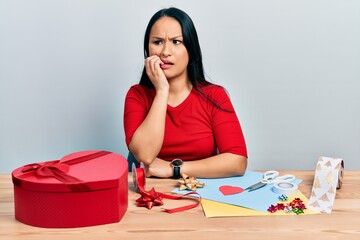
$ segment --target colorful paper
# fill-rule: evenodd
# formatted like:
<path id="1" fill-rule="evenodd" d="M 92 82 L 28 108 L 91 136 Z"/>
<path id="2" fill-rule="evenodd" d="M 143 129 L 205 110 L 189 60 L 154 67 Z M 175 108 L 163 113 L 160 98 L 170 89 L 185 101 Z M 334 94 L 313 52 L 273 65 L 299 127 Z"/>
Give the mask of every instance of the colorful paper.
<path id="1" fill-rule="evenodd" d="M 263 178 L 263 173 L 247 170 L 243 176 L 231 177 L 226 178 L 208 179 L 197 179 L 205 184 L 205 188 L 197 189 L 197 191 L 203 199 L 206 199 L 214 201 L 243 207 L 263 212 L 267 212 L 267 208 L 272 204 L 276 204 L 278 201 L 278 194 L 275 194 L 272 190 L 272 185 L 267 185 L 261 188 L 251 192 L 247 191 L 242 192 L 237 194 L 228 195 L 224 195 L 219 189 L 220 187 L 225 185 L 242 188 L 244 189 L 262 180 Z M 176 189 L 172 191 L 183 195 L 187 191 L 180 191 Z M 302 180 L 296 179 L 293 183 L 297 184 L 301 183 Z"/>
<path id="2" fill-rule="evenodd" d="M 257 211 L 251 209 L 223 203 L 218 202 L 205 199 L 202 199 L 201 203 L 206 217 L 208 218 L 217 217 L 223 217 L 246 216 L 265 216 L 288 215 L 294 215 L 291 213 L 287 213 L 284 211 L 278 211 L 274 213 Z M 285 204 L 291 202 L 293 199 L 298 198 L 302 199 L 305 205 L 307 205 L 308 200 L 299 190 L 298 193 L 290 197 L 289 196 L 287 201 L 278 201 Z M 321 212 L 305 209 L 303 214 L 318 214 Z"/>

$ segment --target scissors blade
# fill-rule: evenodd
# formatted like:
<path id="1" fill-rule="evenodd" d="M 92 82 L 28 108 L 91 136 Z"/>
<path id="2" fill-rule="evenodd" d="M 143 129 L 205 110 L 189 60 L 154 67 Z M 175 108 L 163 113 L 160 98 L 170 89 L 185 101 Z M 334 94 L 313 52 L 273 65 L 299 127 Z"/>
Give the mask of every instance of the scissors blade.
<path id="1" fill-rule="evenodd" d="M 267 183 L 259 182 L 257 183 L 252 185 L 246 188 L 245 190 L 249 190 L 249 192 L 256 190 L 266 185 L 267 185 Z"/>

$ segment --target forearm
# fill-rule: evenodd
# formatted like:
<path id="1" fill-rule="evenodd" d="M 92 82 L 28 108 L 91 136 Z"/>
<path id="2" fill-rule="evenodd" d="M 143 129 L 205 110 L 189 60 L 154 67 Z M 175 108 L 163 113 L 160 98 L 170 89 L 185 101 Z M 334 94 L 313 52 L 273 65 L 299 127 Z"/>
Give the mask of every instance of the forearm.
<path id="1" fill-rule="evenodd" d="M 205 159 L 190 161 L 184 161 L 183 165 L 181 168 L 181 173 L 185 173 L 190 176 L 200 177 L 205 178 L 212 178 L 227 177 L 234 176 L 243 175 L 246 169 L 247 165 L 247 159 L 246 157 L 229 153 L 223 153 Z M 147 177 L 153 176 L 163 178 L 168 178 L 173 176 L 173 170 L 170 164 L 170 161 L 167 161 L 157 158 L 150 164 L 146 165 L 146 171 Z"/>
<path id="2" fill-rule="evenodd" d="M 165 122 L 167 106 L 168 91 L 158 91 L 155 97 L 151 107 L 147 115 L 144 120 L 134 133 L 129 145 L 129 149 L 137 160 L 146 164 L 150 164 L 156 157 L 160 151 L 163 142 L 165 127 Z"/>
<path id="3" fill-rule="evenodd" d="M 192 161 L 185 161 L 181 169 L 181 173 L 185 173 L 190 176 L 193 176 L 205 178 L 210 178 L 227 177 L 240 175 L 244 175 L 247 165 L 247 159 L 246 157 L 230 153 L 223 153 L 205 159 Z"/>

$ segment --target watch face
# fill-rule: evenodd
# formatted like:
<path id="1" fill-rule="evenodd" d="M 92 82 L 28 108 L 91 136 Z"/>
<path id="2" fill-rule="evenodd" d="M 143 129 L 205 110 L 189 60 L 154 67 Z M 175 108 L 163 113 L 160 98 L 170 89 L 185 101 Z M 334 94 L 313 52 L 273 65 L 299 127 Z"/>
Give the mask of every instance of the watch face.
<path id="1" fill-rule="evenodd" d="M 180 159 L 176 159 L 172 160 L 171 164 L 175 167 L 181 166 L 183 163 L 184 162 Z"/>

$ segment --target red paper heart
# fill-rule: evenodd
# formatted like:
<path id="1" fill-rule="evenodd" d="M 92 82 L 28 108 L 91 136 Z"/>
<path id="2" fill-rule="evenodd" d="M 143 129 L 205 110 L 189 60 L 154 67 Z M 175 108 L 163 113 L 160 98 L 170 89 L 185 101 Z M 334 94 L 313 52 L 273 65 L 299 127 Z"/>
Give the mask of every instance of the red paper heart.
<path id="1" fill-rule="evenodd" d="M 243 188 L 235 186 L 224 185 L 219 187 L 219 191 L 225 196 L 229 195 L 236 194 L 243 192 L 244 190 Z"/>

